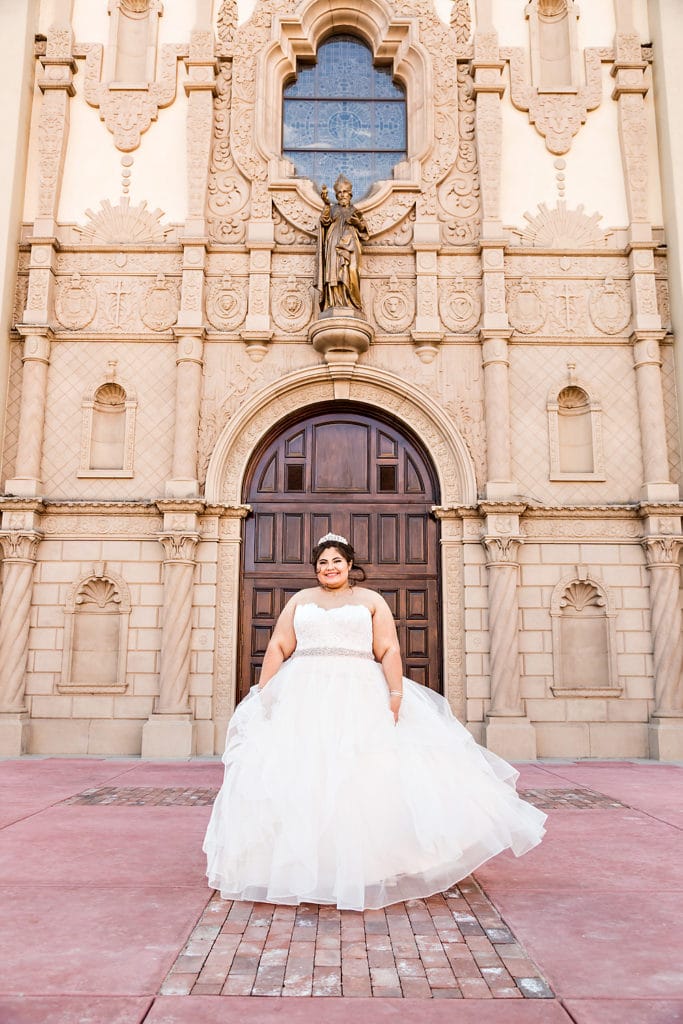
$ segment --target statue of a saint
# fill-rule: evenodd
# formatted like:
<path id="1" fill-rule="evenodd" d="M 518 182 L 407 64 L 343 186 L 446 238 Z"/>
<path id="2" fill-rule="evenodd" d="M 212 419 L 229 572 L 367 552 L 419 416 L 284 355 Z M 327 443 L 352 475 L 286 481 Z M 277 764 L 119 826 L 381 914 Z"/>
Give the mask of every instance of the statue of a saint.
<path id="1" fill-rule="evenodd" d="M 341 174 L 334 185 L 337 202 L 331 206 L 325 184 L 321 191 L 324 206 L 320 219 L 318 255 L 318 287 L 320 294 L 320 307 L 322 311 L 338 307 L 352 307 L 362 312 L 359 266 L 362 241 L 368 240 L 368 230 L 362 215 L 352 204 L 352 184 Z"/>

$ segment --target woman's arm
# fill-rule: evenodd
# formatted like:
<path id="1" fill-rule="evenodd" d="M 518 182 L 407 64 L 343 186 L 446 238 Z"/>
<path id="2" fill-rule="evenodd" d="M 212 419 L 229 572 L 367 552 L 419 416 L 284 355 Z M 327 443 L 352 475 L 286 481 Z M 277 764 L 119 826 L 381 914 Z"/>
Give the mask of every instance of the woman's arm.
<path id="1" fill-rule="evenodd" d="M 275 625 L 274 630 L 265 652 L 258 685 L 258 689 L 262 690 L 277 672 L 285 660 L 290 657 L 296 647 L 296 638 L 293 625 L 294 614 L 296 606 L 296 597 L 289 599 Z"/>
<path id="2" fill-rule="evenodd" d="M 390 708 L 397 723 L 398 719 L 403 689 L 403 675 L 400 649 L 394 619 L 387 602 L 378 594 L 373 619 L 373 652 L 377 660 L 381 662 L 390 695 Z"/>

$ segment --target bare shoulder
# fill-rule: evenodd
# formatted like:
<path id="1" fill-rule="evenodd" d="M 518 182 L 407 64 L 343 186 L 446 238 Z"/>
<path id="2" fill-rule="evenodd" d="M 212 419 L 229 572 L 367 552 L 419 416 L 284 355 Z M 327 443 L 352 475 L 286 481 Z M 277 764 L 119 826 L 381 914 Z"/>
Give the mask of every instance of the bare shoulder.
<path id="1" fill-rule="evenodd" d="M 313 599 L 319 588 L 315 587 L 305 588 L 297 592 L 291 597 L 287 603 L 287 606 L 293 608 L 300 604 L 305 603 Z"/>
<path id="2" fill-rule="evenodd" d="M 370 609 L 373 614 L 381 609 L 388 608 L 387 602 L 378 592 L 369 588 L 356 586 L 354 592 L 359 603 L 366 605 Z"/>

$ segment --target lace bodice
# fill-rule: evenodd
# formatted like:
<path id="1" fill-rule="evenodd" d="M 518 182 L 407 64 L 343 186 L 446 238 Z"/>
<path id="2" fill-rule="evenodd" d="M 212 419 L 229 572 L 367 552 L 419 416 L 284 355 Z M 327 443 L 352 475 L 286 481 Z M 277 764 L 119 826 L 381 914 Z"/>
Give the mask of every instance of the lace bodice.
<path id="1" fill-rule="evenodd" d="M 294 628 L 297 640 L 296 652 L 300 654 L 307 650 L 319 652 L 330 650 L 330 653 L 348 651 L 357 651 L 362 654 L 372 656 L 372 616 L 368 608 L 359 604 L 349 604 L 331 609 L 324 609 L 313 603 L 306 603 L 296 606 L 294 617 Z"/>

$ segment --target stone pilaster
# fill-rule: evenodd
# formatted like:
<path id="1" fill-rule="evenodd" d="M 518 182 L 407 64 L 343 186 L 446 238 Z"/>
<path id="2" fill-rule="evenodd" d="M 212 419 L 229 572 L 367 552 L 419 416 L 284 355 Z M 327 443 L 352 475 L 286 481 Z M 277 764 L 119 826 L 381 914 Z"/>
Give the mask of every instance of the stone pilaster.
<path id="1" fill-rule="evenodd" d="M 633 0 L 615 0 L 617 30 L 615 40 L 615 61 L 611 71 L 614 81 L 612 97 L 617 103 L 620 142 L 629 220 L 629 264 L 633 311 L 633 341 L 643 457 L 643 477 L 642 498 L 647 501 L 670 501 L 678 499 L 678 487 L 670 482 L 668 461 L 659 344 L 663 336 L 657 300 L 654 254 L 656 244 L 653 238 L 649 200 L 649 155 L 651 147 L 650 125 L 644 100 L 650 88 L 650 80 L 633 16 Z"/>
<path id="2" fill-rule="evenodd" d="M 519 569 L 518 554 L 522 539 L 519 533 L 519 515 L 523 507 L 511 504 L 505 511 L 498 505 L 482 509 L 486 514 L 485 532 L 482 538 L 486 550 L 488 577 L 488 607 L 490 652 L 491 702 L 485 725 L 485 739 L 487 747 L 504 757 L 514 759 L 536 759 L 535 731 L 526 715 L 520 689 L 519 620 L 518 585 Z"/>
<path id="3" fill-rule="evenodd" d="M 201 503 L 163 501 L 158 504 L 164 515 L 164 530 L 158 535 L 166 555 L 164 562 L 164 598 L 161 645 L 159 693 L 154 712 L 143 728 L 142 757 L 190 757 L 194 749 L 194 729 L 189 698 L 189 689 L 195 550 L 199 540 L 198 513 L 202 507 Z"/>
<path id="4" fill-rule="evenodd" d="M 267 353 L 269 343 L 273 333 L 270 311 L 271 269 L 271 256 L 274 245 L 274 228 L 272 219 L 248 223 L 247 244 L 250 253 L 248 309 L 245 326 L 241 334 L 251 360 L 260 363 Z"/>
<path id="5" fill-rule="evenodd" d="M 177 338 L 175 427 L 172 469 L 172 478 L 166 484 L 167 497 L 190 498 L 198 495 L 199 489 L 197 466 L 203 359 L 203 331 L 192 327 L 176 327 L 175 332 Z"/>
<path id="6" fill-rule="evenodd" d="M 238 632 L 240 581 L 240 557 L 242 538 L 242 521 L 250 511 L 250 506 L 217 506 L 220 510 L 218 553 L 218 601 L 216 631 L 216 662 L 213 701 L 213 717 L 215 729 L 215 752 L 219 754 L 223 752 L 228 723 L 235 707 L 237 684 Z"/>
<path id="7" fill-rule="evenodd" d="M 511 498 L 515 490 L 511 477 L 511 442 L 508 345 L 510 330 L 499 330 L 483 329 L 480 334 L 484 375 L 484 403 L 486 434 L 487 468 L 486 498 L 490 500 L 503 500 Z"/>
<path id="8" fill-rule="evenodd" d="M 35 527 L 38 517 L 34 509 L 27 508 L 24 512 L 3 511 L 3 529 L 0 535 L 0 544 L 4 553 L 2 595 L 0 602 L 0 754 L 6 756 L 18 756 L 26 751 L 28 738 L 28 717 L 25 694 L 28 647 L 34 569 L 38 544 L 42 535 Z"/>
<path id="9" fill-rule="evenodd" d="M 681 574 L 679 556 L 682 543 L 680 508 L 678 514 L 662 519 L 661 515 L 649 517 L 646 521 L 648 533 L 643 542 L 650 578 L 650 605 L 655 687 L 655 700 L 649 728 L 650 756 L 665 760 L 683 760 L 683 621 L 680 604 Z M 655 532 L 663 528 L 676 531 L 667 534 Z"/>
<path id="10" fill-rule="evenodd" d="M 438 269 L 437 262 L 440 245 L 440 228 L 438 223 L 424 219 L 424 214 L 422 219 L 416 221 L 414 228 L 413 246 L 416 256 L 416 311 L 415 328 L 410 333 L 416 348 L 416 353 L 423 362 L 432 362 L 443 339 L 442 328 L 438 310 Z"/>
<path id="11" fill-rule="evenodd" d="M 41 325 L 24 325 L 17 326 L 24 339 L 22 385 L 17 448 L 14 478 L 6 480 L 5 489 L 8 494 L 20 496 L 35 496 L 41 492 L 41 467 L 47 394 L 48 371 L 52 333 L 48 327 Z"/>

